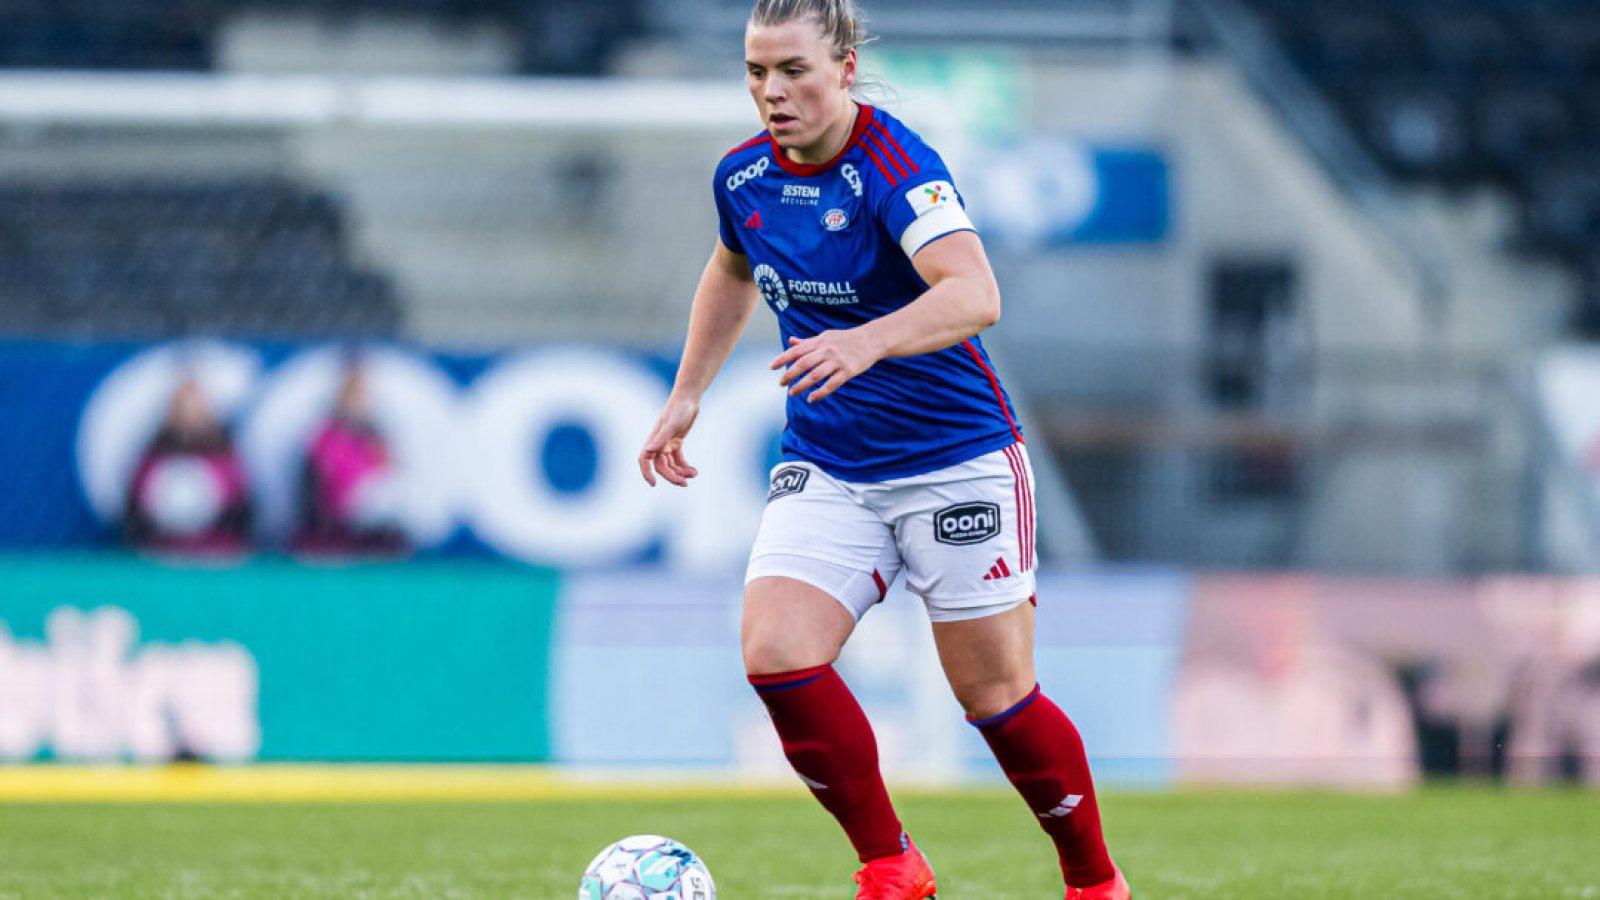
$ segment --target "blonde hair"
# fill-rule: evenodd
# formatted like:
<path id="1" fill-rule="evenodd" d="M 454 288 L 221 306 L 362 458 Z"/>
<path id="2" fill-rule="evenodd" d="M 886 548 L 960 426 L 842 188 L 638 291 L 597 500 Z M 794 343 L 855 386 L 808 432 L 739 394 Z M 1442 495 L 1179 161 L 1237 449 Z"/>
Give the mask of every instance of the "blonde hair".
<path id="1" fill-rule="evenodd" d="M 766 27 L 784 24 L 799 19 L 814 17 L 818 23 L 824 40 L 830 45 L 835 60 L 844 60 L 852 50 L 856 50 L 870 41 L 863 18 L 853 0 L 756 0 L 749 19 L 751 24 Z"/>

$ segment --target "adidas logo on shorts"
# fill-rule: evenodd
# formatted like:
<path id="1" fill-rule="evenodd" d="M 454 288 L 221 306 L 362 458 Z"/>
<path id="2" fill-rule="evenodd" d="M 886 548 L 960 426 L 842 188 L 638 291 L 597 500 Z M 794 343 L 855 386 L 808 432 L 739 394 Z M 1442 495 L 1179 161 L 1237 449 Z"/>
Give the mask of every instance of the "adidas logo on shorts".
<path id="1" fill-rule="evenodd" d="M 988 581 L 993 580 L 997 580 L 1009 577 L 1013 574 L 1003 558 L 998 558 L 987 574 L 983 576 L 983 580 Z"/>

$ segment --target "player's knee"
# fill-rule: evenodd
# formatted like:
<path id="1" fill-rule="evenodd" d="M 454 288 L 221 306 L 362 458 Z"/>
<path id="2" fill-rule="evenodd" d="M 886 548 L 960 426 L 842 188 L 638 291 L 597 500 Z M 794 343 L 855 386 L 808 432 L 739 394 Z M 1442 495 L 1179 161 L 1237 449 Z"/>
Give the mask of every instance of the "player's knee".
<path id="1" fill-rule="evenodd" d="M 987 719 L 1004 713 L 1028 696 L 1036 685 L 1032 677 L 1019 674 L 1011 677 L 995 677 L 976 679 L 962 683 L 952 683 L 952 688 L 959 703 L 968 717 L 975 720 Z"/>
<path id="2" fill-rule="evenodd" d="M 813 642 L 795 641 L 792 636 L 773 633 L 746 634 L 741 642 L 746 672 L 753 675 L 789 672 L 833 663 L 838 651 Z"/>

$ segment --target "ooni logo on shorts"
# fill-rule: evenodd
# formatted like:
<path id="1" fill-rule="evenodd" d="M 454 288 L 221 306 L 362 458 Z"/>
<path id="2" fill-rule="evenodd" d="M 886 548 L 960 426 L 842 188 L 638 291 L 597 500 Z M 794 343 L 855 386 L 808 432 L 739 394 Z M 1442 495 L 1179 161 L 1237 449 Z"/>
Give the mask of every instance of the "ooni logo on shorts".
<path id="1" fill-rule="evenodd" d="M 728 191 L 735 191 L 747 182 L 760 177 L 767 171 L 771 163 L 770 157 L 763 156 L 743 169 L 732 174 L 726 179 L 725 184 Z"/>
<path id="2" fill-rule="evenodd" d="M 982 502 L 975 502 L 948 507 L 934 515 L 935 539 L 942 543 L 957 545 L 977 544 L 988 540 L 1000 534 L 1000 523 L 999 508 L 997 504 Z"/>
<path id="3" fill-rule="evenodd" d="M 809 470 L 799 466 L 786 466 L 779 469 L 773 474 L 770 490 L 767 499 L 769 503 L 776 499 L 803 491 L 809 476 Z"/>

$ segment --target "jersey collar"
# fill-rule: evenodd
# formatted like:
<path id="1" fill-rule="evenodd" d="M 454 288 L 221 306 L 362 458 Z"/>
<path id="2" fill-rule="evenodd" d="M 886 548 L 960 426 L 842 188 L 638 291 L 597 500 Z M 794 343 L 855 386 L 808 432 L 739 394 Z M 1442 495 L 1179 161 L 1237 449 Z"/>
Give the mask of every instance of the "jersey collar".
<path id="1" fill-rule="evenodd" d="M 796 162 L 788 158 L 774 136 L 770 138 L 773 156 L 779 167 L 791 174 L 799 176 L 813 176 L 833 168 L 856 145 L 871 123 L 875 114 L 874 107 L 861 102 L 853 129 L 843 147 L 835 157 L 822 164 L 808 164 Z"/>

